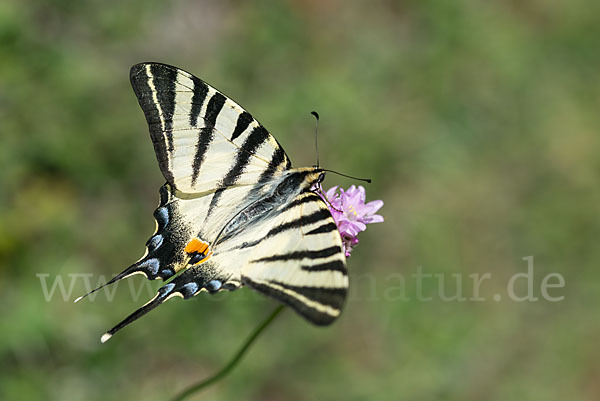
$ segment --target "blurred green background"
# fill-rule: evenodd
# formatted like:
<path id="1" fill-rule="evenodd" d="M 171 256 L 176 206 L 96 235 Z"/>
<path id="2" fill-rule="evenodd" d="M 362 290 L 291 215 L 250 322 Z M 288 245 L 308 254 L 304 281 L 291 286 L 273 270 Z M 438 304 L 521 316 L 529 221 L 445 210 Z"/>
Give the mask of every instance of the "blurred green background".
<path id="1" fill-rule="evenodd" d="M 162 400 L 222 367 L 247 335 L 276 305 L 249 290 L 169 302 L 101 345 L 99 335 L 152 296 L 159 284 L 136 277 L 120 283 L 111 302 L 102 291 L 95 299 L 73 304 L 71 300 L 87 291 L 83 282 L 112 276 L 139 258 L 154 228 L 153 213 L 163 179 L 158 169 L 144 118 L 128 82 L 129 66 L 142 61 L 161 61 L 189 70 L 234 98 L 275 134 L 297 167 L 314 164 L 312 109 L 321 112 L 320 145 L 322 166 L 373 179 L 366 196 L 384 200 L 385 223 L 368 227 L 349 262 L 352 292 L 342 317 L 329 328 L 315 328 L 288 310 L 271 326 L 230 377 L 193 399 L 235 400 L 600 400 L 599 300 L 600 176 L 600 3 L 581 1 L 318 1 L 79 1 L 3 0 L 0 11 L 0 400 Z M 507 284 L 513 275 L 527 271 L 527 256 L 534 256 L 533 289 L 538 302 L 516 302 L 508 298 Z M 443 301 L 440 281 L 447 296 L 457 293 L 456 277 L 460 277 L 464 296 L 473 297 L 471 274 L 489 274 L 479 290 L 484 301 Z M 566 286 L 549 290 L 550 296 L 565 296 L 561 302 L 546 302 L 539 291 L 544 276 L 553 272 L 562 274 Z M 424 280 L 422 291 L 431 301 L 419 301 L 415 274 L 419 270 L 445 278 Z M 63 279 L 65 298 L 58 287 L 47 302 L 42 282 L 50 286 Z M 329 174 L 324 186 L 353 184 L 349 180 Z M 523 295 L 528 284 L 520 278 L 515 291 Z M 134 300 L 129 285 L 141 294 Z"/>

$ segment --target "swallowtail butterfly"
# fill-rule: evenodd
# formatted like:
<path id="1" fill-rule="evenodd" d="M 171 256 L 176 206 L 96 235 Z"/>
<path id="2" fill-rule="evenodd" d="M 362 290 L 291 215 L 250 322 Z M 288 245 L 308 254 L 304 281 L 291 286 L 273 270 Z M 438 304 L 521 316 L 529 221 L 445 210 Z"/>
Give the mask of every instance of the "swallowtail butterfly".
<path id="1" fill-rule="evenodd" d="M 282 302 L 316 325 L 329 325 L 340 315 L 348 287 L 348 279 L 341 238 L 327 205 L 312 188 L 324 179 L 324 171 L 316 167 L 292 168 L 290 160 L 275 138 L 257 121 L 236 103 L 198 78 L 176 67 L 157 63 L 142 63 L 132 67 L 130 74 L 131 83 L 146 118 L 159 165 L 166 182 L 160 189 L 160 203 L 154 214 L 157 223 L 155 233 L 146 243 L 146 253 L 142 258 L 109 281 L 106 285 L 136 274 L 142 274 L 149 279 L 172 279 L 160 288 L 156 296 L 101 337 L 103 343 L 116 332 L 172 297 L 190 298 L 203 291 L 211 293 L 224 290 L 233 290 L 244 285 Z"/>

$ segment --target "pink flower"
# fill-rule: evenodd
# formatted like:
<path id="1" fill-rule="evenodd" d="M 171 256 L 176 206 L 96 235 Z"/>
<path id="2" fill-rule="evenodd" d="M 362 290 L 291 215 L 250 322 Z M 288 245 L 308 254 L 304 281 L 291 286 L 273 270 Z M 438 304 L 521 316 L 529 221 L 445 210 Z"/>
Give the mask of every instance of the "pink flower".
<path id="1" fill-rule="evenodd" d="M 362 231 L 366 230 L 366 224 L 383 222 L 384 220 L 382 216 L 375 214 L 383 205 L 383 201 L 379 200 L 372 201 L 365 204 L 366 198 L 365 187 L 353 185 L 346 190 L 340 189 L 336 186 L 329 189 L 323 197 L 328 205 L 340 233 L 342 240 L 346 257 L 350 256 L 352 248 L 358 244 L 357 234 Z"/>

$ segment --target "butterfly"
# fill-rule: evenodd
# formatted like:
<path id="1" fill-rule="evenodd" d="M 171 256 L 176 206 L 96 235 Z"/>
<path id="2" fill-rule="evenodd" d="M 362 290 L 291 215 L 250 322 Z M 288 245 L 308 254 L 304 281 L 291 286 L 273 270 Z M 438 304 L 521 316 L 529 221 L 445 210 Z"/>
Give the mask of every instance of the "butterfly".
<path id="1" fill-rule="evenodd" d="M 172 297 L 190 298 L 204 291 L 212 293 L 246 286 L 286 304 L 313 324 L 328 325 L 340 316 L 348 288 L 348 278 L 340 234 L 327 205 L 314 189 L 325 178 L 325 171 L 317 167 L 292 168 L 290 160 L 276 139 L 254 118 L 231 99 L 193 75 L 173 66 L 157 63 L 140 63 L 131 68 L 130 81 L 147 121 L 159 166 L 166 182 L 159 190 L 160 200 L 154 215 L 157 229 L 147 242 L 144 256 L 105 284 L 110 284 L 136 274 L 142 274 L 147 278 L 168 280 L 152 299 L 103 335 L 100 341 L 105 342 L 116 332 Z"/>

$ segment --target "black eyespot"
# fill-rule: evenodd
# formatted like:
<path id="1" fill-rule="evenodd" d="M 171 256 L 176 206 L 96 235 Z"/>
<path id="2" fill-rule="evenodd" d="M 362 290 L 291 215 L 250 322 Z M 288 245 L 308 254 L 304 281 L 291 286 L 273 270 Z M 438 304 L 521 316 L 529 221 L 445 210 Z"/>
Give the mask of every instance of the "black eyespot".
<path id="1" fill-rule="evenodd" d="M 192 265 L 195 264 L 204 258 L 205 258 L 206 255 L 202 253 L 194 252 L 195 253 L 191 254 L 191 257 L 188 263 Z"/>

